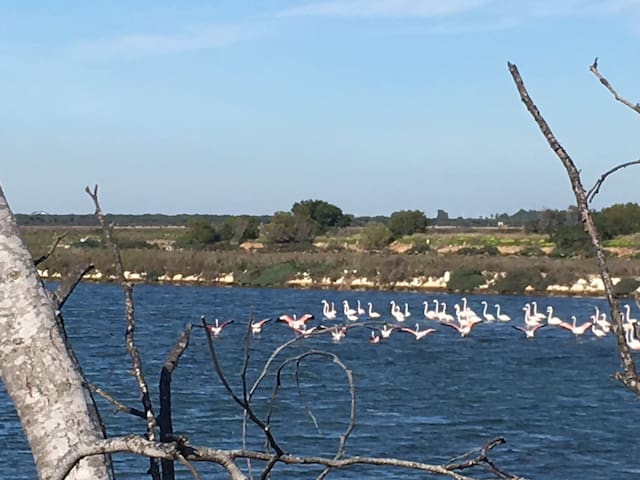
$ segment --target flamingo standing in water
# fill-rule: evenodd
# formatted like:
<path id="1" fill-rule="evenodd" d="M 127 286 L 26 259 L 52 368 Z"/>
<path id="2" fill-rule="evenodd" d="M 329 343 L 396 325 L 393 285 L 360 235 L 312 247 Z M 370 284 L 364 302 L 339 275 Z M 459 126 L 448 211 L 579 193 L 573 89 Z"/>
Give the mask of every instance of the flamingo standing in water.
<path id="1" fill-rule="evenodd" d="M 375 319 L 376 318 L 380 318 L 381 314 L 373 310 L 373 307 L 372 302 L 368 302 L 368 314 L 369 318 Z"/>
<path id="2" fill-rule="evenodd" d="M 381 340 L 381 335 L 376 335 L 374 331 L 371 331 L 371 335 L 369 339 L 369 342 L 372 344 L 379 344 Z"/>
<path id="3" fill-rule="evenodd" d="M 361 303 L 359 299 L 357 301 L 357 315 L 362 316 L 366 314 L 366 313 L 365 309 L 361 306 Z"/>
<path id="4" fill-rule="evenodd" d="M 335 320 L 337 316 L 337 313 L 332 303 L 331 309 L 328 301 L 323 299 L 322 301 L 323 307 L 323 315 L 325 319 L 330 320 Z"/>
<path id="5" fill-rule="evenodd" d="M 429 320 L 437 320 L 438 318 L 437 307 L 433 310 L 429 310 L 429 302 L 425 301 L 423 302 L 424 308 L 424 316 Z M 438 300 L 434 300 L 435 303 Z"/>
<path id="6" fill-rule="evenodd" d="M 398 305 L 394 302 L 396 301 L 391 300 L 390 302 L 391 306 L 391 315 L 395 318 L 397 322 L 404 322 L 405 320 L 405 316 Z"/>
<path id="7" fill-rule="evenodd" d="M 500 304 L 495 304 L 496 312 L 496 316 L 498 320 L 503 322 L 510 321 L 511 317 L 506 314 L 502 313 L 501 312 L 501 308 Z"/>
<path id="8" fill-rule="evenodd" d="M 483 305 L 483 316 L 485 321 L 488 322 L 494 322 L 496 319 L 494 315 L 490 313 L 487 313 L 488 304 L 487 301 L 482 300 L 481 304 Z"/>
<path id="9" fill-rule="evenodd" d="M 358 314 L 357 310 L 350 308 L 347 300 L 343 300 L 343 311 L 346 318 L 351 321 L 357 321 L 358 319 Z"/>

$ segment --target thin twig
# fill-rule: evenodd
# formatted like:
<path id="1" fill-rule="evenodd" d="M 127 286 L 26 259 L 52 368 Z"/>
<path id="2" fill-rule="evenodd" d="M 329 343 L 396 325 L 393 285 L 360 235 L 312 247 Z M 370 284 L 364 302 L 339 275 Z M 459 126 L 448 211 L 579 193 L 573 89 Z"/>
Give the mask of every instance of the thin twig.
<path id="1" fill-rule="evenodd" d="M 133 285 L 126 280 L 120 251 L 112 236 L 113 225 L 108 225 L 99 203 L 98 194 L 98 186 L 95 185 L 93 191 L 87 186 L 85 190 L 92 200 L 95 206 L 95 214 L 101 226 L 107 247 L 112 251 L 114 258 L 114 263 L 124 295 L 126 318 L 127 322 L 126 335 L 126 346 L 132 361 L 132 370 L 141 394 L 141 400 L 145 411 L 147 423 L 147 434 L 150 441 L 157 440 L 157 426 L 148 386 L 142 370 L 141 359 L 134 340 L 135 326 L 135 319 L 133 295 Z M 160 468 L 156 459 L 151 458 L 150 472 L 154 480 L 160 480 Z"/>
<path id="2" fill-rule="evenodd" d="M 601 186 L 607 177 L 612 174 L 621 169 L 625 168 L 629 166 L 636 165 L 640 164 L 640 160 L 635 160 L 621 164 L 604 173 L 600 177 L 591 189 L 587 192 L 586 197 L 588 202 L 591 203 L 596 195 L 598 194 Z"/>
<path id="3" fill-rule="evenodd" d="M 634 104 L 619 95 L 618 93 L 608 81 L 601 74 L 598 69 L 598 58 L 596 57 L 593 63 L 590 67 L 590 70 L 606 88 L 607 88 L 617 101 L 623 104 L 631 109 L 636 112 L 640 114 L 640 104 Z"/>
<path id="4" fill-rule="evenodd" d="M 269 443 L 276 453 L 280 454 L 284 453 L 273 436 L 268 425 L 257 416 L 249 404 L 244 402 L 235 392 L 229 383 L 221 368 L 216 354 L 212 335 L 210 331 L 207 327 L 207 323 L 205 317 L 200 318 L 207 337 L 210 354 L 212 358 L 214 369 L 221 382 L 234 401 L 240 405 L 245 410 L 252 421 L 262 429 Z"/>
<path id="5" fill-rule="evenodd" d="M 55 251 L 57 247 L 61 240 L 65 238 L 68 234 L 68 232 L 66 232 L 61 235 L 57 236 L 53 243 L 50 247 L 48 252 L 34 260 L 34 265 L 37 266 L 41 263 L 47 260 Z"/>
<path id="6" fill-rule="evenodd" d="M 57 304 L 58 309 L 62 309 L 63 305 L 67 300 L 83 277 L 83 276 L 96 267 L 92 264 L 88 264 L 88 265 L 77 268 L 74 273 L 69 274 L 59 285 L 55 292 L 52 293 L 53 301 Z"/>
<path id="7" fill-rule="evenodd" d="M 502 437 L 497 437 L 487 442 L 483 447 L 479 448 L 473 449 L 466 453 L 451 460 L 445 467 L 451 470 L 462 470 L 477 467 L 482 467 L 494 473 L 498 478 L 507 480 L 517 478 L 501 469 L 492 461 L 488 457 L 488 452 L 496 446 L 505 444 L 506 440 Z M 477 456 L 470 458 L 470 456 L 476 454 L 474 453 L 479 452 Z M 460 461 L 465 458 L 469 458 L 468 460 Z"/>
<path id="8" fill-rule="evenodd" d="M 145 412 L 132 407 L 129 407 L 121 403 L 109 394 L 100 388 L 94 385 L 85 382 L 84 387 L 100 396 L 106 400 L 114 406 L 114 413 L 120 412 L 127 413 L 140 418 L 146 418 Z"/>
<path id="9" fill-rule="evenodd" d="M 611 313 L 613 330 L 615 335 L 619 354 L 624 371 L 620 373 L 615 373 L 615 377 L 637 396 L 640 397 L 640 385 L 634 359 L 625 337 L 622 318 L 618 299 L 616 294 L 607 263 L 605 250 L 602 246 L 599 234 L 589 207 L 585 190 L 580 179 L 580 175 L 572 159 L 556 139 L 549 126 L 530 97 L 518 70 L 516 65 L 508 63 L 508 67 L 520 95 L 522 101 L 540 129 L 552 150 L 560 160 L 567 172 L 576 200 L 577 207 L 581 215 L 585 230 L 589 236 L 595 251 L 597 263 L 604 286 Z M 597 67 L 596 61 L 593 68 Z"/>

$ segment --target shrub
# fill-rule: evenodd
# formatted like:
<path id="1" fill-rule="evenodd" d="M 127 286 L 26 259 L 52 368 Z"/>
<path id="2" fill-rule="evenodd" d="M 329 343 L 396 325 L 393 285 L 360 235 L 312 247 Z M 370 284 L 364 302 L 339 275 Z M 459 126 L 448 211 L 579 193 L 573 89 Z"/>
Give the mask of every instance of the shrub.
<path id="1" fill-rule="evenodd" d="M 451 273 L 451 275 L 447 287 L 448 290 L 453 291 L 468 292 L 476 289 L 485 283 L 485 279 L 480 270 L 473 268 L 463 267 Z"/>
<path id="2" fill-rule="evenodd" d="M 255 269 L 247 270 L 238 276 L 238 283 L 241 285 L 261 287 L 280 286 L 284 286 L 289 279 L 293 278 L 296 272 L 296 268 L 291 262 L 284 262 L 261 269 Z"/>
<path id="3" fill-rule="evenodd" d="M 366 250 L 380 250 L 386 247 L 390 243 L 392 236 L 388 227 L 381 223 L 377 222 L 370 222 L 363 228 L 360 238 L 359 243 L 362 248 Z"/>
<path id="4" fill-rule="evenodd" d="M 530 269 L 521 269 L 508 272 L 506 276 L 496 281 L 495 288 L 499 293 L 523 293 L 526 287 L 530 285 L 535 288 L 536 291 L 542 291 L 547 287 L 549 283 L 541 274 L 538 270 Z"/>
<path id="5" fill-rule="evenodd" d="M 634 278 L 627 277 L 621 279 L 614 287 L 615 294 L 620 295 L 632 295 L 640 286 L 640 281 Z"/>

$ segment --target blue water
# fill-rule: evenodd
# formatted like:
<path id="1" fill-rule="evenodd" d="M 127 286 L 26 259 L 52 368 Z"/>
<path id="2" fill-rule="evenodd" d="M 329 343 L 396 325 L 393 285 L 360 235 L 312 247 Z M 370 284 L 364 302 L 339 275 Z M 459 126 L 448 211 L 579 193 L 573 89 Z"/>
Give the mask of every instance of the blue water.
<path id="1" fill-rule="evenodd" d="M 256 319 L 290 313 L 312 312 L 320 324 L 322 298 L 341 305 L 342 300 L 372 302 L 390 323 L 389 300 L 409 304 L 412 315 L 405 324 L 431 326 L 440 330 L 421 341 L 397 332 L 380 345 L 370 345 L 366 328 L 352 329 L 342 343 L 333 343 L 329 335 L 313 336 L 286 349 L 275 364 L 310 349 L 321 349 L 336 353 L 353 372 L 357 390 L 357 426 L 347 444 L 348 455 L 387 456 L 439 464 L 502 435 L 508 442 L 492 452 L 492 458 L 506 471 L 535 479 L 631 479 L 639 476 L 640 443 L 636 442 L 640 410 L 634 396 L 609 377 L 619 366 L 613 338 L 596 339 L 591 334 L 578 338 L 563 330 L 547 326 L 531 341 L 506 323 L 480 324 L 468 338 L 424 318 L 422 302 L 438 299 L 450 306 L 461 301 L 459 296 L 388 292 L 358 292 L 162 286 L 139 285 L 135 289 L 137 326 L 136 337 L 158 413 L 157 387 L 161 365 L 187 322 L 198 324 L 201 317 L 235 320 L 215 343 L 224 371 L 239 393 L 245 328 L 251 305 Z M 272 431 L 286 452 L 298 455 L 333 455 L 349 420 L 350 397 L 345 373 L 329 360 L 310 359 L 301 370 L 302 399 L 296 390 L 293 367 L 284 369 L 283 382 L 272 413 Z M 109 392 L 121 402 L 141 409 L 124 342 L 125 323 L 121 289 L 116 285 L 81 284 L 63 309 L 69 336 L 90 382 Z M 190 345 L 173 376 L 174 431 L 188 435 L 191 444 L 231 449 L 242 447 L 242 411 L 231 400 L 213 371 L 204 332 L 195 327 Z M 31 454 L 4 388 L 0 388 L 0 459 L 2 478 L 29 479 L 37 477 Z M 540 309 L 553 304 L 555 314 L 568 320 L 573 313 L 583 320 L 593 313 L 594 306 L 607 307 L 602 299 L 468 296 L 470 306 L 481 313 L 481 299 L 499 303 L 515 324 L 522 324 L 522 305 L 536 299 Z M 272 349 L 293 336 L 284 324 L 270 322 L 260 336 L 252 339 L 249 380 L 252 384 Z M 144 420 L 118 413 L 100 397 L 97 401 L 109 434 L 144 433 Z M 332 473 L 330 478 L 349 479 L 371 478 L 392 479 L 424 478 L 421 473 L 390 468 L 355 467 Z M 147 478 L 148 461 L 131 455 L 116 455 L 115 470 L 119 479 Z M 255 412 L 265 418 L 275 379 L 271 374 L 255 395 Z M 274 478 L 315 478 L 319 469 L 281 466 L 276 467 Z M 265 442 L 257 427 L 249 426 L 247 447 L 260 450 Z M 218 466 L 201 463 L 195 465 L 204 477 L 226 478 Z M 305 408 L 305 400 L 317 419 L 320 428 L 315 427 Z M 193 478 L 178 465 L 178 478 Z M 488 478 L 479 470 L 478 478 Z"/>

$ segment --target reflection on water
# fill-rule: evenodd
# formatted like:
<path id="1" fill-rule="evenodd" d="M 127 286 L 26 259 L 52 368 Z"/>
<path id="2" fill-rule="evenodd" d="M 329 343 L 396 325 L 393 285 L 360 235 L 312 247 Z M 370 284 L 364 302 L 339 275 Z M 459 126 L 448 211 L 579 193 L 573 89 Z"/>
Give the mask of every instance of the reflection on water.
<path id="1" fill-rule="evenodd" d="M 633 396 L 609 377 L 619 366 L 613 338 L 578 337 L 554 327 L 543 328 L 533 340 L 527 340 L 507 323 L 480 324 L 467 339 L 424 318 L 423 302 L 439 299 L 451 307 L 461 301 L 460 296 L 411 293 L 315 291 L 137 285 L 136 290 L 137 340 L 149 384 L 155 388 L 164 359 L 187 321 L 197 324 L 202 314 L 209 319 L 236 320 L 215 343 L 221 363 L 233 387 L 240 391 L 245 328 L 250 306 L 254 308 L 256 319 L 309 311 L 317 317 L 312 324 L 321 324 L 322 300 L 371 303 L 390 322 L 389 302 L 407 303 L 412 314 L 405 324 L 436 327 L 439 331 L 421 341 L 397 332 L 380 345 L 370 345 L 368 328 L 351 329 L 344 341 L 335 344 L 328 335 L 310 338 L 286 348 L 274 364 L 275 369 L 286 359 L 313 348 L 335 352 L 353 372 L 357 390 L 357 425 L 348 442 L 349 455 L 389 456 L 438 464 L 479 446 L 496 436 L 504 436 L 508 442 L 493 453 L 503 469 L 531 478 L 636 479 L 635 459 L 640 458 L 640 446 L 634 440 L 640 410 Z M 293 365 L 283 369 L 282 384 L 272 411 L 272 430 L 285 450 L 298 455 L 333 455 L 349 420 L 350 398 L 345 372 L 328 360 L 311 358 L 303 362 L 298 393 Z M 116 285 L 82 284 L 63 310 L 71 341 L 90 381 L 124 403 L 139 408 L 138 395 L 124 341 L 122 293 Z M 191 444 L 230 448 L 242 448 L 242 411 L 231 401 L 212 370 L 204 332 L 195 327 L 189 347 L 173 377 L 174 431 L 188 434 Z M 5 390 L 0 391 L 0 441 L 12 448 L 0 450 L 3 478 L 30 479 L 36 476 L 31 455 Z M 467 296 L 470 307 L 481 314 L 483 300 L 501 304 L 503 310 L 521 325 L 525 303 L 536 299 L 540 309 L 553 304 L 555 314 L 568 321 L 571 314 L 586 320 L 596 306 L 607 307 L 601 299 Z M 272 350 L 293 335 L 285 325 L 271 321 L 252 343 L 249 382 L 254 382 Z M 122 414 L 115 415 L 109 403 L 97 399 L 110 436 L 144 431 L 144 421 Z M 386 469 L 356 468 L 333 473 L 332 478 L 417 478 L 415 472 Z M 146 478 L 147 461 L 130 455 L 115 456 L 117 478 Z M 265 418 L 274 384 L 273 370 L 257 391 L 254 403 L 257 413 Z M 278 465 L 275 478 L 313 478 L 319 471 Z M 247 446 L 260 450 L 265 442 L 256 427 L 249 426 Z M 220 475 L 220 467 L 198 464 L 202 476 Z M 306 407 L 311 410 L 318 423 L 317 429 Z M 186 478 L 188 474 L 178 466 L 179 476 Z"/>

